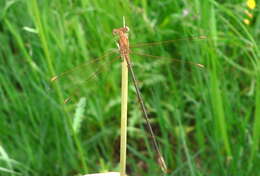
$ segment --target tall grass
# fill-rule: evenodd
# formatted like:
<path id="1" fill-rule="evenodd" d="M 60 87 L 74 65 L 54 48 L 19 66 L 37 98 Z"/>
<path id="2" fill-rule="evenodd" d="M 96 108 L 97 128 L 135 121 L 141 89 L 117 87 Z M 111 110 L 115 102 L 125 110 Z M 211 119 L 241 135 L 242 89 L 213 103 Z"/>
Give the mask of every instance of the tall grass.
<path id="1" fill-rule="evenodd" d="M 157 59 L 132 55 L 131 57 L 151 120 L 170 171 L 169 175 L 258 175 L 260 159 L 259 160 L 260 115 L 259 44 L 258 40 L 260 27 L 259 12 L 255 10 L 251 25 L 243 24 L 245 5 L 245 1 L 240 0 L 221 3 L 214 1 L 175 1 L 171 0 L 159 1 L 112 1 L 105 2 L 101 0 L 85 1 L 61 1 L 13 0 L 15 1 L 0 1 L 0 58 L 1 62 L 0 87 L 0 147 L 0 175 L 72 175 L 105 171 L 119 171 L 120 81 L 120 61 L 110 62 L 116 55 L 104 58 L 106 64 L 99 62 L 94 65 L 81 69 L 52 84 L 49 79 L 55 75 L 99 56 L 116 47 L 112 30 L 121 26 L 123 15 L 130 29 L 129 39 L 132 44 L 204 35 L 208 36 L 208 40 L 181 41 L 167 45 L 137 48 L 132 48 L 134 52 L 163 56 L 166 59 Z M 159 175 L 160 171 L 145 126 L 145 121 L 142 117 L 133 86 L 130 81 L 129 98 L 129 115 L 127 172 L 131 175 Z M 204 64 L 205 68 L 201 69 L 183 62 L 173 62 L 170 57 Z M 86 97 L 86 104 L 79 110 L 84 114 L 80 117 L 73 114 L 80 108 L 76 105 L 82 97 Z M 96 79 L 84 81 L 97 67 L 103 70 Z M 77 90 L 71 102 L 63 106 L 63 100 L 71 94 Z"/>

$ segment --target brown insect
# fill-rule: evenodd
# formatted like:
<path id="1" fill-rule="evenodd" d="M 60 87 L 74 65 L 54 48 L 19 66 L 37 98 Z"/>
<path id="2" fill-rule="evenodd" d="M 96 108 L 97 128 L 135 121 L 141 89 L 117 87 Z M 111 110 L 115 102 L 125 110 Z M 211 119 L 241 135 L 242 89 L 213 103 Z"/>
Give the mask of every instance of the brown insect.
<path id="1" fill-rule="evenodd" d="M 157 158 L 158 163 L 163 172 L 166 173 L 168 172 L 167 166 L 162 155 L 160 151 L 159 146 L 149 120 L 148 114 L 140 91 L 138 87 L 137 80 L 133 69 L 129 54 L 130 56 L 131 52 L 130 48 L 136 48 L 145 46 L 149 46 L 165 44 L 171 43 L 176 41 L 187 40 L 199 40 L 207 38 L 205 36 L 201 36 L 181 39 L 164 41 L 161 42 L 145 43 L 130 47 L 127 32 L 128 34 L 129 28 L 127 27 L 123 27 L 121 28 L 115 29 L 113 30 L 113 34 L 118 36 L 119 38 L 118 43 L 119 53 L 121 54 L 114 59 L 117 60 L 121 57 L 121 58 L 126 60 L 128 68 L 129 71 L 135 88 L 137 97 L 144 117 L 152 140 L 152 143 L 156 152 Z M 84 67 L 86 65 L 90 64 L 95 63 L 114 53 L 115 52 L 111 52 L 97 59 L 92 60 L 83 65 L 81 65 L 71 70 L 69 70 L 59 75 L 57 75 L 51 78 L 52 82 L 67 74 L 72 72 L 77 69 Z M 160 56 L 156 56 L 145 54 L 137 53 L 133 53 L 141 56 L 143 56 L 155 58 L 163 58 Z M 89 80 L 96 76 L 97 73 L 101 71 L 102 70 L 96 70 L 98 71 L 92 73 L 86 80 Z M 191 64 L 200 67 L 205 67 L 201 64 L 193 63 L 194 62 L 189 62 L 185 61 L 189 64 Z M 73 95 L 66 99 L 65 99 L 64 103 L 66 103 L 70 100 Z M 181 61 L 176 59 L 172 59 L 172 60 L 180 62 L 183 62 Z"/>

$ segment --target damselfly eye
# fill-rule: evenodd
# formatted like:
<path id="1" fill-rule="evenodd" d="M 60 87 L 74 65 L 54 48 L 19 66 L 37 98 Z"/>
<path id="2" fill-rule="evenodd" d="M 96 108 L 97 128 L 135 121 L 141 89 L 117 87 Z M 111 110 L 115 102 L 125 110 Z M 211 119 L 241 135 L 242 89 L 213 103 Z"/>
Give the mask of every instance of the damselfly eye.
<path id="1" fill-rule="evenodd" d="M 129 32 L 130 30 L 131 29 L 127 26 L 125 26 L 125 31 L 123 32 Z"/>
<path id="2" fill-rule="evenodd" d="M 113 35 L 117 35 L 118 32 L 117 29 L 114 29 L 113 31 Z"/>

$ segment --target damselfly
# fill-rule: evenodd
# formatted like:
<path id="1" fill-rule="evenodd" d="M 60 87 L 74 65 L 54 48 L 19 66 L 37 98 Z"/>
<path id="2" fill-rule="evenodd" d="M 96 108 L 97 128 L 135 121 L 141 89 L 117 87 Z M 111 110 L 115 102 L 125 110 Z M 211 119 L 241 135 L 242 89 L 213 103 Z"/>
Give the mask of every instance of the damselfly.
<path id="1" fill-rule="evenodd" d="M 138 55 L 140 56 L 154 58 L 163 59 L 163 57 L 159 56 L 155 56 L 148 54 L 132 51 L 136 48 L 152 46 L 165 44 L 169 44 L 177 41 L 194 40 L 199 40 L 206 39 L 206 37 L 204 36 L 200 36 L 180 39 L 149 43 L 145 43 L 139 44 L 133 46 L 129 45 L 127 33 L 128 31 L 128 27 L 123 27 L 121 28 L 115 29 L 113 30 L 113 34 L 118 36 L 119 40 L 118 41 L 118 45 L 119 51 L 112 51 L 96 59 L 91 60 L 72 69 L 55 76 L 51 78 L 52 82 L 57 80 L 66 75 L 75 71 L 88 65 L 93 65 L 100 61 L 104 60 L 104 58 L 108 57 L 116 53 L 119 53 L 119 55 L 114 57 L 114 59 L 110 61 L 112 62 L 116 61 L 120 61 L 120 57 L 126 59 L 127 64 L 135 89 L 138 100 L 150 134 L 154 148 L 157 154 L 158 163 L 163 171 L 163 172 L 167 172 L 167 167 L 164 160 L 162 155 L 159 149 L 159 146 L 157 141 L 153 130 L 149 121 L 147 110 L 139 89 L 138 86 L 137 80 L 132 66 L 132 62 L 129 55 L 132 54 Z M 86 81 L 93 79 L 98 73 L 102 71 L 103 66 L 100 66 L 102 67 L 96 69 L 96 71 L 92 73 L 87 77 Z M 179 62 L 183 62 L 203 68 L 204 66 L 203 65 L 188 61 L 183 61 L 176 59 L 171 58 L 171 60 Z M 66 98 L 64 102 L 67 103 L 78 90 L 75 90 L 73 94 L 70 97 Z"/>

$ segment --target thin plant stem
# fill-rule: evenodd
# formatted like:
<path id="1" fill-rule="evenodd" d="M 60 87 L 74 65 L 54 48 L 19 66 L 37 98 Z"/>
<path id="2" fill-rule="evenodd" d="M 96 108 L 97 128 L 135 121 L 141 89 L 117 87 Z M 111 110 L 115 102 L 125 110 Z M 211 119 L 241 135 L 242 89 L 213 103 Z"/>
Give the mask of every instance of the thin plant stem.
<path id="1" fill-rule="evenodd" d="M 122 65 L 122 77 L 121 84 L 122 82 L 121 93 L 121 129 L 120 152 L 120 176 L 125 176 L 126 174 L 126 159 L 127 141 L 127 107 L 128 89 L 128 68 L 126 55 L 123 55 L 121 52 L 121 56 L 123 60 Z M 123 15 L 123 24 L 125 28 L 125 19 Z"/>
<path id="2" fill-rule="evenodd" d="M 126 156 L 127 138 L 127 106 L 128 88 L 128 69 L 126 60 L 124 57 L 122 64 L 122 76 L 121 99 L 121 129 L 120 152 L 120 176 L 125 176 L 126 168 Z"/>

